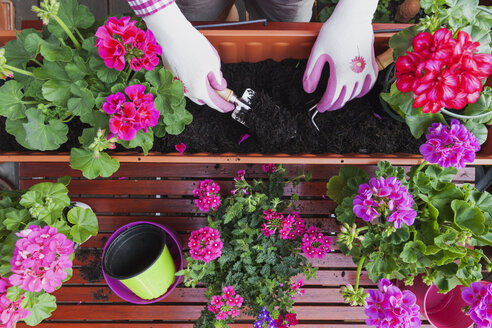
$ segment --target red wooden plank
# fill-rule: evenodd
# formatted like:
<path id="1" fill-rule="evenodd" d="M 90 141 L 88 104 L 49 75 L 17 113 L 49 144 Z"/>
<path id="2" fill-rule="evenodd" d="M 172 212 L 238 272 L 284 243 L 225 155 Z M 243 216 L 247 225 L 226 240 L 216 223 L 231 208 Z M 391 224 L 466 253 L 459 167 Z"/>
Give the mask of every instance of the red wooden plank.
<path id="1" fill-rule="evenodd" d="M 118 320 L 125 320 L 148 321 L 154 320 L 173 321 L 192 321 L 198 319 L 203 309 L 202 305 L 133 305 L 127 304 L 99 306 L 101 305 L 84 305 L 86 304 L 75 305 L 61 304 L 53 313 L 50 320 L 73 320 L 78 317 L 82 320 L 105 320 L 109 321 Z M 346 320 L 348 317 L 351 320 L 362 320 L 366 318 L 363 307 L 337 306 L 294 306 L 294 310 L 298 315 L 298 320 Z M 243 317 L 243 319 L 253 319 L 250 317 Z"/>
<path id="2" fill-rule="evenodd" d="M 184 177 L 199 178 L 231 178 L 236 176 L 238 170 L 246 170 L 246 177 L 251 178 L 266 177 L 265 173 L 261 170 L 261 165 L 253 164 L 178 164 L 156 163 L 121 163 L 120 169 L 112 176 L 113 178 L 124 177 L 173 177 L 180 178 Z M 81 171 L 71 169 L 68 163 L 27 163 L 20 163 L 20 177 L 56 177 L 67 175 L 74 177 L 82 177 Z M 306 165 L 289 164 L 284 166 L 290 175 L 295 175 L 298 168 L 312 173 L 313 179 L 317 179 L 328 180 L 330 177 L 338 174 L 341 165 L 316 165 L 312 164 Z M 459 170 L 456 181 L 473 181 L 475 176 L 475 172 L 473 167 L 468 167 Z M 377 168 L 375 165 L 354 165 L 366 171 L 371 177 Z M 408 165 L 403 167 L 408 169 Z"/>
<path id="3" fill-rule="evenodd" d="M 58 304 L 65 302 L 69 302 L 76 303 L 80 302 L 95 303 L 127 303 L 109 289 L 109 287 L 103 286 L 98 287 L 92 286 L 83 287 L 79 286 L 65 286 L 54 293 L 57 299 Z M 305 294 L 301 295 L 296 298 L 296 304 L 332 303 L 344 303 L 343 299 L 338 288 L 307 288 Z M 204 293 L 206 289 L 202 287 L 192 288 L 179 287 L 174 291 L 160 303 L 198 303 L 205 304 L 207 300 Z"/>
<path id="4" fill-rule="evenodd" d="M 316 280 L 305 280 L 305 286 L 340 286 L 348 284 L 355 284 L 356 271 L 352 270 L 319 270 L 316 276 Z M 81 273 L 85 272 L 84 268 L 74 268 L 72 278 L 68 281 L 64 283 L 64 286 L 81 284 L 90 285 L 105 285 L 105 282 L 102 276 L 102 272 L 98 279 L 90 283 Z M 367 272 L 363 271 L 360 278 L 360 284 L 364 286 L 367 285 L 375 285 L 368 277 Z M 294 278 L 294 280 L 301 278 L 301 275 L 297 278 Z"/>
<path id="5" fill-rule="evenodd" d="M 71 201 L 78 201 L 86 203 L 97 213 L 185 213 L 197 213 L 197 208 L 193 199 L 147 198 L 79 198 L 75 197 Z M 320 199 L 322 200 L 300 200 L 296 202 L 297 210 L 300 214 L 307 215 L 324 215 L 333 213 L 336 206 L 335 201 Z"/>
<path id="6" fill-rule="evenodd" d="M 193 191 L 201 180 L 157 180 L 154 179 L 150 180 L 72 180 L 68 187 L 70 194 L 111 195 L 184 195 L 193 196 Z M 303 197 L 321 197 L 326 194 L 326 181 L 312 181 L 308 182 L 301 182 L 295 189 L 290 183 L 285 190 L 284 195 L 288 196 L 295 193 Z M 232 181 L 216 181 L 220 187 L 222 195 L 229 195 L 234 186 L 234 182 Z M 20 189 L 26 189 L 35 184 L 43 182 L 55 182 L 56 180 L 50 180 L 44 179 L 40 180 L 29 179 L 31 180 L 20 180 Z"/>

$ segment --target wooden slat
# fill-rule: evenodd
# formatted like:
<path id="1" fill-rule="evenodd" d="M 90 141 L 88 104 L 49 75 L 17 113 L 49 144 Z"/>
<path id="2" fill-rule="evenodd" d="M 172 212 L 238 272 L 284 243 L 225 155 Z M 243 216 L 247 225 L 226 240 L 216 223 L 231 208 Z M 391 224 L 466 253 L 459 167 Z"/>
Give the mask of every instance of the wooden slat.
<path id="1" fill-rule="evenodd" d="M 138 198 L 131 199 L 127 198 L 72 198 L 72 201 L 79 201 L 89 204 L 96 213 L 182 213 L 197 213 L 197 208 L 193 199 L 172 199 L 162 198 L 158 199 Z M 337 204 L 330 200 L 300 200 L 295 203 L 299 213 L 306 215 L 328 215 L 333 212 Z"/>
<path id="2" fill-rule="evenodd" d="M 344 271 L 336 270 L 319 270 L 316 276 L 316 280 L 305 280 L 305 286 L 327 286 L 329 287 L 346 285 L 347 284 L 355 284 L 356 270 L 342 270 Z M 85 284 L 86 285 L 105 285 L 104 277 L 102 279 L 102 273 L 100 278 L 93 282 L 89 282 L 81 276 L 81 268 L 74 268 L 72 278 L 68 281 L 64 283 L 64 286 Z M 369 278 L 366 272 L 361 272 L 360 283 L 362 285 L 375 285 Z M 295 280 L 301 278 L 301 277 L 293 279 Z"/>
<path id="3" fill-rule="evenodd" d="M 193 191 L 201 180 L 133 180 L 72 180 L 68 186 L 70 194 L 85 194 L 89 193 L 92 195 L 127 195 L 130 193 L 133 195 L 193 195 Z M 314 181 L 310 182 L 301 182 L 295 189 L 290 183 L 285 189 L 284 195 L 288 196 L 295 193 L 304 197 L 322 197 L 326 192 L 326 181 Z M 229 181 L 215 181 L 220 187 L 220 193 L 223 195 L 229 195 L 234 186 L 232 179 Z M 20 189 L 26 189 L 35 184 L 45 182 L 56 182 L 56 180 L 50 179 L 43 179 L 41 180 L 33 179 L 27 180 L 20 180 Z"/>
<path id="4" fill-rule="evenodd" d="M 196 164 L 182 163 L 178 164 L 170 163 L 165 164 L 151 163 L 121 163 L 120 169 L 111 176 L 115 178 L 122 177 L 170 177 L 181 178 L 185 177 L 198 178 L 231 178 L 235 176 L 238 170 L 246 170 L 246 177 L 251 178 L 266 177 L 259 164 L 243 164 L 239 163 L 225 164 Z M 56 177 L 67 175 L 74 177 L 82 177 L 81 171 L 71 169 L 68 163 L 31 163 L 27 162 L 20 165 L 20 177 Z M 327 180 L 332 176 L 339 173 L 340 164 L 326 165 L 300 164 L 294 164 L 284 165 L 290 175 L 296 174 L 297 168 L 303 169 L 312 173 L 313 179 L 318 179 Z M 475 176 L 474 167 L 467 167 L 459 170 L 456 180 L 459 181 L 473 181 Z M 355 164 L 353 165 L 364 169 L 369 175 L 373 175 L 376 169 L 376 165 L 359 165 Z"/>
<path id="5" fill-rule="evenodd" d="M 91 303 L 126 303 L 111 291 L 109 287 L 103 286 L 98 287 L 92 286 L 83 287 L 77 286 L 66 286 L 56 291 L 53 295 L 56 296 L 58 303 L 69 302 L 76 303 L 80 302 Z M 296 297 L 296 304 L 336 303 L 344 303 L 343 299 L 338 288 L 307 288 L 305 294 Z M 206 304 L 207 300 L 205 294 L 206 288 L 202 287 L 192 288 L 187 288 L 181 287 L 176 289 L 160 303 L 172 303 L 189 302 Z"/>
<path id="6" fill-rule="evenodd" d="M 103 319 L 108 321 L 125 319 L 123 320 L 148 321 L 157 320 L 190 321 L 197 320 L 204 306 L 198 305 L 140 305 L 136 306 L 131 304 L 109 305 L 102 306 L 98 305 L 84 305 L 86 304 L 75 305 L 61 304 L 53 313 L 50 320 L 73 320 L 74 317 L 80 317 L 80 313 L 84 313 L 84 320 L 99 320 Z M 362 320 L 366 318 L 363 307 L 337 306 L 294 306 L 294 310 L 298 315 L 299 320 L 334 320 Z M 250 317 L 242 317 L 245 319 L 253 319 Z"/>

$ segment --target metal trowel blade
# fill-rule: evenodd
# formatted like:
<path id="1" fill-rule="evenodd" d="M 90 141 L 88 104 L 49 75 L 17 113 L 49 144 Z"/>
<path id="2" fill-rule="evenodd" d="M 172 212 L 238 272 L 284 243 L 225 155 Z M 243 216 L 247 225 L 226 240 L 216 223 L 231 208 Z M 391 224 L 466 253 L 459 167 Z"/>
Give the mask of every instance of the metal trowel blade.
<path id="1" fill-rule="evenodd" d="M 255 91 L 249 88 L 247 88 L 244 92 L 241 98 L 237 99 L 235 102 L 236 107 L 232 113 L 232 118 L 247 127 L 247 126 L 244 119 L 246 114 L 251 108 L 251 99 L 256 95 Z"/>

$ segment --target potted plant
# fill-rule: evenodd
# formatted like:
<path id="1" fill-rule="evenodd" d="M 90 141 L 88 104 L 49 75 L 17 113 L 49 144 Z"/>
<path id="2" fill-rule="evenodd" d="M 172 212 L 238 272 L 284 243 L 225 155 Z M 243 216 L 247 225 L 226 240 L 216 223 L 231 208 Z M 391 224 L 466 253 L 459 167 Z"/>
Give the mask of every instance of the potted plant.
<path id="1" fill-rule="evenodd" d="M 492 271 L 492 264 L 483 251 L 468 245 L 491 245 L 490 234 L 491 227 L 489 202 L 492 198 L 489 193 L 479 191 L 469 184 L 458 186 L 451 182 L 457 171 L 456 167 L 463 167 L 467 161 L 473 160 L 474 152 L 478 150 L 478 140 L 462 125 L 455 120 L 450 130 L 443 123 L 435 123 L 429 130 L 428 141 L 422 146 L 424 157 L 437 164 L 429 165 L 425 160 L 421 165 L 412 167 L 405 178 L 405 171 L 400 167 L 393 167 L 389 162 L 379 162 L 375 178 L 370 178 L 361 170 L 354 167 L 342 167 L 339 175 L 331 178 L 327 186 L 327 195 L 338 203 L 336 210 L 337 218 L 343 225 L 338 244 L 343 253 L 351 256 L 358 265 L 358 274 L 364 266 L 375 283 L 383 278 L 403 280 L 408 285 L 412 285 L 415 277 L 421 275 L 424 282 L 429 285 L 435 284 L 440 291 L 446 293 L 461 284 L 467 286 L 482 279 L 482 260 L 486 265 L 486 271 Z M 365 305 L 365 291 L 359 287 L 357 278 L 355 285 L 343 288 L 342 292 L 346 301 L 354 305 Z"/>
<path id="2" fill-rule="evenodd" d="M 244 179 L 245 171 L 239 171 L 232 194 L 222 199 L 218 195 L 220 187 L 210 179 L 202 181 L 194 192 L 196 204 L 201 211 L 208 213 L 208 226 L 192 232 L 188 245 L 191 249 L 186 257 L 188 266 L 176 274 L 184 276 L 185 285 L 194 287 L 198 282 L 207 283 L 206 297 L 209 301 L 195 327 L 226 327 L 242 314 L 258 317 L 254 327 L 265 327 L 275 321 L 278 327 L 294 326 L 297 322 L 296 316 L 292 309 L 296 295 L 302 294 L 303 280 L 298 279 L 301 274 L 309 279 L 314 277 L 317 270 L 309 263 L 307 258 L 321 258 L 330 251 L 331 238 L 318 232 L 316 227 L 308 227 L 295 211 L 296 194 L 290 199 L 282 199 L 284 188 L 289 183 L 297 184 L 301 178 L 309 179 L 309 174 L 302 174 L 295 178 L 289 180 L 282 165 L 267 164 L 263 166 L 264 171 L 269 173 L 268 181 L 254 180 L 250 183 Z"/>
<path id="3" fill-rule="evenodd" d="M 394 78 L 388 73 L 388 91 L 380 95 L 390 106 L 396 117 L 404 120 L 415 138 L 420 138 L 431 124 L 449 122 L 449 118 L 460 120 L 478 139 L 481 145 L 487 140 L 487 129 L 485 125 L 491 123 L 491 104 L 492 88 L 483 85 L 492 72 L 490 17 L 492 12 L 489 7 L 479 5 L 479 1 L 435 1 L 421 1 L 422 7 L 428 16 L 424 18 L 416 25 L 409 27 L 393 36 L 390 41 L 390 46 L 394 49 L 395 67 Z"/>
<path id="4" fill-rule="evenodd" d="M 56 150 L 66 141 L 69 130 L 67 123 L 74 119 L 85 126 L 79 138 L 81 148 L 71 147 L 71 164 L 73 168 L 81 169 L 85 177 L 109 176 L 118 169 L 119 163 L 103 151 L 116 148 L 116 144 L 129 149 L 140 147 L 145 154 L 152 147 L 154 137 L 163 137 L 166 133 L 179 134 L 193 118 L 186 109 L 182 84 L 174 79 L 171 73 L 163 68 L 160 63 L 161 47 L 157 44 L 151 31 L 142 29 L 142 24 L 127 17 L 118 18 L 112 17 L 99 27 L 89 9 L 74 0 L 44 0 L 39 7 L 32 7 L 45 26 L 42 33 L 32 29 L 22 30 L 15 41 L 11 41 L 0 50 L 0 78 L 15 77 L 0 87 L 0 94 L 5 100 L 0 107 L 0 115 L 6 118 L 5 124 L 7 132 L 15 136 L 17 142 L 25 148 L 39 151 Z"/>
<path id="5" fill-rule="evenodd" d="M 72 272 L 72 261 L 74 257 L 74 245 L 82 243 L 98 232 L 98 222 L 93 210 L 76 206 L 72 208 L 64 215 L 64 209 L 70 205 L 67 186 L 71 179 L 62 178 L 56 183 L 45 182 L 37 184 L 26 190 L 6 191 L 1 192 L 0 209 L 2 220 L 0 227 L 0 300 L 1 324 L 7 327 L 12 327 L 17 321 L 21 320 L 32 326 L 39 324 L 42 320 L 49 317 L 56 308 L 56 298 L 51 294 L 56 290 L 61 287 L 62 283 L 70 279 Z"/>

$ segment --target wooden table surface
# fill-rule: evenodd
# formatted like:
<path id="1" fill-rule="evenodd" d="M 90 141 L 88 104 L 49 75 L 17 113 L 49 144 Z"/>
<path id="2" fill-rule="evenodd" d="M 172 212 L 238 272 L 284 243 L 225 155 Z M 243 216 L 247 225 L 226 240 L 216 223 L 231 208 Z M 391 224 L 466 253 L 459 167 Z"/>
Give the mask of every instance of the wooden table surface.
<path id="1" fill-rule="evenodd" d="M 41 324 L 39 328 L 151 328 L 191 328 L 206 303 L 203 285 L 193 289 L 181 285 L 168 297 L 161 302 L 148 305 L 136 305 L 125 302 L 113 293 L 106 284 L 100 271 L 100 254 L 108 237 L 119 227 L 130 222 L 141 220 L 156 222 L 170 227 L 180 234 L 182 244 L 186 245 L 190 232 L 206 225 L 206 217 L 196 212 L 192 194 L 197 182 L 205 178 L 213 178 L 221 187 L 221 192 L 227 195 L 232 185 L 232 179 L 240 169 L 246 169 L 246 179 L 265 177 L 260 165 L 242 164 L 171 164 L 123 163 L 119 171 L 109 179 L 85 180 L 79 172 L 71 169 L 67 163 L 20 163 L 20 187 L 25 188 L 42 181 L 54 181 L 58 177 L 67 175 L 73 178 L 69 188 L 72 200 L 82 201 L 90 205 L 99 217 L 99 234 L 83 244 L 74 261 L 74 276 L 56 292 L 58 307 L 51 317 Z M 324 258 L 310 261 L 319 268 L 317 279 L 306 282 L 306 293 L 299 297 L 294 308 L 298 314 L 299 328 L 321 328 L 364 327 L 364 308 L 347 306 L 339 293 L 340 286 L 355 282 L 356 267 L 350 258 L 335 250 Z M 312 172 L 313 178 L 309 183 L 303 182 L 294 190 L 287 188 L 286 195 L 294 191 L 301 196 L 298 205 L 300 214 L 311 224 L 318 224 L 324 232 L 334 236 L 340 229 L 334 217 L 335 203 L 324 197 L 326 183 L 330 177 L 338 173 L 340 165 L 287 165 L 287 169 L 294 174 L 299 167 Z M 474 167 L 461 170 L 457 182 L 474 181 Z M 245 317 L 230 327 L 252 327 L 253 318 Z M 375 286 L 363 271 L 360 284 L 369 288 Z M 371 175 L 375 170 L 375 166 L 360 166 Z M 19 328 L 28 326 L 19 323 Z"/>

